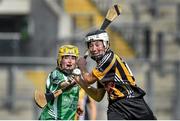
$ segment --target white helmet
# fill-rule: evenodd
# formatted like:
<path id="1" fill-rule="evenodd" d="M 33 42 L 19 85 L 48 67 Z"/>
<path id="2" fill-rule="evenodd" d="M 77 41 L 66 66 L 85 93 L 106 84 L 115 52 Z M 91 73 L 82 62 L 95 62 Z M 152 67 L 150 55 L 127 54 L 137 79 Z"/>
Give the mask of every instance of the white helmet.
<path id="1" fill-rule="evenodd" d="M 87 43 L 87 47 L 89 42 L 98 40 L 102 40 L 105 47 L 107 50 L 109 47 L 109 37 L 106 31 L 104 30 L 95 30 L 97 31 L 93 31 L 87 34 L 85 38 L 85 42 Z"/>
<path id="2" fill-rule="evenodd" d="M 101 40 L 102 41 L 105 48 L 105 53 L 109 48 L 109 38 L 107 32 L 104 30 L 95 30 L 97 31 L 93 31 L 87 34 L 85 38 L 85 42 L 86 42 L 88 49 L 89 47 L 89 43 L 94 41 Z M 90 54 L 91 58 L 96 61 L 98 61 L 102 59 L 104 55 L 105 54 L 93 55 Z"/>

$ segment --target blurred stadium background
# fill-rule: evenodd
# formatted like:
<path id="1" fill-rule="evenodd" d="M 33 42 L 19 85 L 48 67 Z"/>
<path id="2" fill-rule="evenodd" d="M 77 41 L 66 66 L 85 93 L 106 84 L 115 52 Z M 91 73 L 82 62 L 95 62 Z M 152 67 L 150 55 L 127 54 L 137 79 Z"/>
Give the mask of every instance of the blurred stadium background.
<path id="1" fill-rule="evenodd" d="M 27 120 L 38 119 L 39 113 L 41 110 L 34 104 L 33 93 L 36 88 L 40 88 L 44 89 L 45 81 L 47 74 L 56 67 L 56 60 L 57 50 L 60 45 L 70 43 L 78 46 L 82 56 L 85 49 L 84 39 L 85 34 L 91 30 L 98 28 L 102 23 L 105 15 L 108 8 L 114 4 L 120 3 L 122 5 L 123 9 L 121 16 L 114 21 L 107 30 L 110 36 L 112 49 L 119 55 L 125 58 L 129 64 L 136 78 L 138 85 L 144 89 L 147 94 L 145 98 L 159 120 L 171 120 L 180 119 L 180 0 L 93 0 L 0 0 L 0 84 L 0 120 Z M 106 120 L 107 100 L 106 102 L 106 96 L 101 102 L 97 103 L 97 120 Z M 93 67 L 94 63 L 89 57 L 89 70 Z"/>

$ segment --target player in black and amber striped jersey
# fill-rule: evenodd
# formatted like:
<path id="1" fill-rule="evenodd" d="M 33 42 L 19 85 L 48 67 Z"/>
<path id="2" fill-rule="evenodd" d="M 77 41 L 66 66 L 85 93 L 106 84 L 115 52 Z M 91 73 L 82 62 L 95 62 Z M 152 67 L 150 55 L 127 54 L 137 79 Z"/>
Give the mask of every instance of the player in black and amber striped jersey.
<path id="1" fill-rule="evenodd" d="M 108 107 L 107 116 L 108 120 L 119 120 L 123 119 L 134 120 L 140 120 L 138 119 L 144 120 L 146 119 L 151 120 L 156 119 L 156 118 L 151 110 L 144 100 L 143 97 L 146 93 L 140 88 L 136 85 L 135 79 L 130 69 L 124 60 L 114 53 L 109 47 L 109 38 L 107 32 L 103 30 L 97 30 L 87 34 L 85 39 L 86 41 L 89 52 L 90 57 L 94 60 L 96 61 L 97 65 L 92 71 L 91 73 L 88 72 L 86 68 L 86 60 L 83 58 L 79 58 L 78 63 L 77 63 L 82 73 L 82 75 L 83 79 L 77 79 L 77 81 L 81 87 L 85 90 L 87 94 L 91 96 L 94 100 L 99 101 L 103 100 L 104 95 L 107 90 L 109 103 Z M 95 88 L 89 85 L 95 83 L 97 80 L 97 88 Z"/>

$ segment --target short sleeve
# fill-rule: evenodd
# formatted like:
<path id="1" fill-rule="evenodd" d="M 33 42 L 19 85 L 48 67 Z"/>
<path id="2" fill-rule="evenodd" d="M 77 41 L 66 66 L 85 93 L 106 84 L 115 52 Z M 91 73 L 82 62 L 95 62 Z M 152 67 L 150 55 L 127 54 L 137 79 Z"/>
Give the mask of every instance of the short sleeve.
<path id="1" fill-rule="evenodd" d="M 46 86 L 49 91 L 54 91 L 58 89 L 59 89 L 60 82 L 61 83 L 65 81 L 65 77 L 64 74 L 57 70 L 54 70 L 54 71 L 50 73 L 46 82 Z"/>

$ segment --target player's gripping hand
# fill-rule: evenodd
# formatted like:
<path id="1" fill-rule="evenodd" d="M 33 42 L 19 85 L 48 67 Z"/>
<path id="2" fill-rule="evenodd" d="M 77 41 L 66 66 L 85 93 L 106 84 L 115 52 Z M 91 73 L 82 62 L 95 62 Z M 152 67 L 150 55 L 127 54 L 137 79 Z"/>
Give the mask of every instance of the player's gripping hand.
<path id="1" fill-rule="evenodd" d="M 83 57 L 81 57 L 77 60 L 77 64 L 80 69 L 80 70 L 84 70 L 87 64 L 87 62 L 85 58 Z"/>

